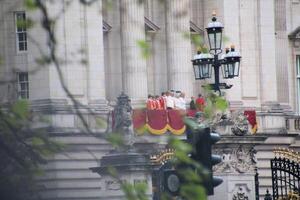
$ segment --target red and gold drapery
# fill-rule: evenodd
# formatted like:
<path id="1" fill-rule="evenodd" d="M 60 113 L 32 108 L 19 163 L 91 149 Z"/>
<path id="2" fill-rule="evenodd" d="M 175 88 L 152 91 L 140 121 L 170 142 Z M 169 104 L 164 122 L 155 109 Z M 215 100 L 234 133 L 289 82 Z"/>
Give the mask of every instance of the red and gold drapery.
<path id="1" fill-rule="evenodd" d="M 254 110 L 246 110 L 245 109 L 244 114 L 247 118 L 249 123 L 251 126 L 251 130 L 252 134 L 255 134 L 256 133 L 258 128 L 256 118 L 256 111 Z"/>
<path id="2" fill-rule="evenodd" d="M 151 134 L 160 135 L 164 134 L 168 131 L 176 135 L 180 135 L 184 133 L 186 128 L 182 119 L 182 117 L 186 114 L 185 111 L 175 110 L 144 110 L 146 109 L 141 110 L 135 109 L 133 112 L 133 125 L 136 132 L 139 133 L 150 132 Z"/>
<path id="3" fill-rule="evenodd" d="M 134 109 L 133 112 L 133 125 L 136 132 L 141 134 L 147 132 L 157 135 L 161 135 L 169 131 L 173 134 L 180 135 L 184 133 L 186 129 L 185 125 L 183 121 L 183 116 L 187 116 L 194 117 L 196 110 L 187 110 L 186 112 L 182 110 L 154 110 L 138 109 Z M 254 135 L 257 131 L 256 110 L 247 110 L 243 112 L 247 118 L 251 127 L 251 131 Z"/>

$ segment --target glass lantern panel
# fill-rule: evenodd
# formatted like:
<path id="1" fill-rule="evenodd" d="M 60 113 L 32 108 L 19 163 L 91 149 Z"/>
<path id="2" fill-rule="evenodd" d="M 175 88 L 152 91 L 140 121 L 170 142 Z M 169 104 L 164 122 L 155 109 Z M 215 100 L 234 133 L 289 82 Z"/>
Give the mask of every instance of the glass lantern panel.
<path id="1" fill-rule="evenodd" d="M 228 77 L 228 64 L 224 64 L 222 68 L 223 77 L 226 78 Z"/>
<path id="2" fill-rule="evenodd" d="M 240 62 L 236 62 L 235 65 L 235 70 L 234 68 L 235 72 L 234 70 L 234 76 L 238 77 L 239 75 Z"/>
<path id="3" fill-rule="evenodd" d="M 215 47 L 217 49 L 221 49 L 221 44 L 222 46 L 221 42 L 222 44 L 222 32 L 217 32 L 216 35 L 216 40 L 215 44 L 216 42 Z"/>
<path id="4" fill-rule="evenodd" d="M 203 66 L 203 77 L 206 78 L 210 78 L 211 74 L 211 64 L 206 64 L 204 65 Z"/>
<path id="5" fill-rule="evenodd" d="M 216 46 L 215 41 L 215 34 L 213 32 L 209 32 L 211 33 L 208 33 L 208 37 L 209 41 L 210 49 L 215 49 Z"/>
<path id="6" fill-rule="evenodd" d="M 194 69 L 195 78 L 196 80 L 201 78 L 199 77 L 200 75 L 199 65 L 193 65 Z"/>
<path id="7" fill-rule="evenodd" d="M 228 78 L 232 78 L 234 74 L 234 69 L 235 63 L 231 63 L 229 64 L 228 65 Z"/>
<path id="8" fill-rule="evenodd" d="M 203 65 L 203 77 L 208 77 L 209 71 L 208 64 L 204 64 L 206 65 Z"/>

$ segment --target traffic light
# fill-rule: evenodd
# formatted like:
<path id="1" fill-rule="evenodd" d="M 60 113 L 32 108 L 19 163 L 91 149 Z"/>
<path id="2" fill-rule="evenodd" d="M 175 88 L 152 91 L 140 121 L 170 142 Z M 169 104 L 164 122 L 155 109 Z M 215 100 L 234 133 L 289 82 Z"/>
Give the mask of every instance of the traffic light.
<path id="1" fill-rule="evenodd" d="M 187 142 L 193 145 L 193 151 L 191 157 L 196 161 L 202 164 L 202 165 L 209 173 L 207 177 L 203 182 L 205 188 L 208 195 L 214 195 L 214 187 L 218 186 L 223 182 L 222 178 L 213 176 L 213 166 L 221 162 L 222 160 L 220 156 L 212 154 L 212 145 L 216 143 L 216 142 L 220 140 L 220 135 L 216 133 L 211 133 L 210 128 L 206 127 L 192 119 L 185 119 L 185 123 L 187 127 Z"/>
<path id="2" fill-rule="evenodd" d="M 179 195 L 181 182 L 179 175 L 175 169 L 165 169 L 164 172 L 164 190 L 172 196 L 177 196 Z"/>

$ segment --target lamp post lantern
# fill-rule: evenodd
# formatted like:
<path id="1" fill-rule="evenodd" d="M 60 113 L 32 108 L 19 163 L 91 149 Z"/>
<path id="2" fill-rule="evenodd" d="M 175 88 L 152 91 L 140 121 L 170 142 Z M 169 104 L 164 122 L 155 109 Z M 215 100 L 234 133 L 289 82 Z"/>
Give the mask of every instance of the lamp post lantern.
<path id="1" fill-rule="evenodd" d="M 212 67 L 214 71 L 214 75 L 215 83 L 211 85 L 213 90 L 218 91 L 221 95 L 220 89 L 228 89 L 232 87 L 232 85 L 228 85 L 225 83 L 220 83 L 219 72 L 221 66 L 224 79 L 231 79 L 239 76 L 240 66 L 240 62 L 241 58 L 240 54 L 236 51 L 234 46 L 232 45 L 230 49 L 226 48 L 224 56 L 223 54 L 220 59 L 219 56 L 222 52 L 222 37 L 223 27 L 222 23 L 218 22 L 216 16 L 215 11 L 212 18 L 212 22 L 209 23 L 207 28 L 206 28 L 208 36 L 209 45 L 210 49 L 209 48 L 209 53 L 201 53 L 199 50 L 192 60 L 193 64 L 194 72 L 196 80 L 200 80 L 204 79 L 211 78 Z"/>

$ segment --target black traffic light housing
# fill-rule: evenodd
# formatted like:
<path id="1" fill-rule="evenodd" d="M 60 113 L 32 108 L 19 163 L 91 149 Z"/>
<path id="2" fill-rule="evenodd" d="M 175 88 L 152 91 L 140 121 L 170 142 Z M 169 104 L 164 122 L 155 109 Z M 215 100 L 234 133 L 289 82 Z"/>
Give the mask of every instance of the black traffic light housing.
<path id="1" fill-rule="evenodd" d="M 164 180 L 164 190 L 172 196 L 178 196 L 180 191 L 181 179 L 179 176 L 179 175 L 175 169 L 165 169 L 164 172 L 163 176 Z"/>
<path id="2" fill-rule="evenodd" d="M 204 186 L 208 195 L 214 195 L 214 187 L 220 185 L 223 181 L 221 178 L 213 176 L 213 166 L 221 162 L 222 160 L 220 156 L 212 154 L 212 145 L 216 143 L 216 142 L 220 140 L 220 135 L 216 133 L 211 133 L 210 128 L 203 126 L 203 124 L 200 124 L 193 119 L 188 118 L 184 120 L 187 127 L 187 142 L 193 145 L 193 151 L 191 157 L 198 162 L 202 164 L 202 165 L 208 172 L 208 178 L 203 181 Z"/>

